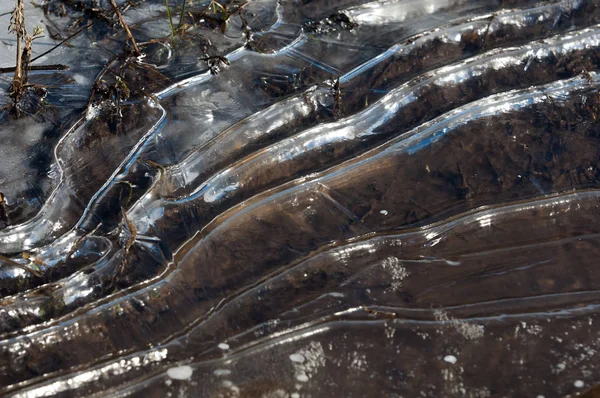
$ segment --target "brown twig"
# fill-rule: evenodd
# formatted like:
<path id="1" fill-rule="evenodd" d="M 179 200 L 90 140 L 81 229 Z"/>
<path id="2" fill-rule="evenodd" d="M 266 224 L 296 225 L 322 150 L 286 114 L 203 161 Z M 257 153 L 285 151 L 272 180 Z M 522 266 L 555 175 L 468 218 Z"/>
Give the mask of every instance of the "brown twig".
<path id="1" fill-rule="evenodd" d="M 53 51 L 64 44 L 70 40 L 75 36 L 82 32 L 86 29 L 90 28 L 95 22 L 91 22 L 74 33 L 47 51 L 31 59 L 30 62 L 33 62 L 42 57 Z"/>
<path id="2" fill-rule="evenodd" d="M 4 262 L 14 266 L 22 269 L 40 278 L 44 278 L 42 272 L 38 270 L 34 270 L 34 269 L 23 264 L 21 264 L 7 257 L 0 255 L 0 261 L 4 261 Z"/>
<path id="3" fill-rule="evenodd" d="M 60 70 L 69 70 L 70 68 L 69 66 L 61 64 L 52 64 L 48 65 L 37 65 L 35 66 L 29 65 L 27 69 L 30 71 L 37 71 Z M 7 73 L 15 72 L 17 69 L 16 67 L 7 67 L 5 68 L 0 68 L 0 74 Z"/>
<path id="4" fill-rule="evenodd" d="M 14 107 L 13 110 L 18 117 L 20 113 L 18 105 L 27 87 L 27 74 L 31 60 L 32 48 L 33 41 L 38 38 L 43 36 L 43 28 L 40 26 L 35 26 L 32 35 L 29 35 L 25 27 L 24 4 L 24 0 L 16 0 L 16 4 L 10 20 L 9 31 L 16 34 L 16 65 L 14 69 L 14 73 L 12 82 L 9 88 L 9 96 L 12 98 Z"/>
<path id="5" fill-rule="evenodd" d="M 129 231 L 130 237 L 126 241 L 124 245 L 124 257 L 119 267 L 118 272 L 119 274 L 123 274 L 127 261 L 127 256 L 131 248 L 134 244 L 137 238 L 137 230 L 133 224 L 129 219 L 124 208 L 122 206 L 122 213 L 124 221 L 123 223 L 125 228 Z"/>
<path id="6" fill-rule="evenodd" d="M 24 15 L 24 0 L 16 0 L 16 5 L 11 17 L 10 22 L 9 31 L 15 33 L 17 37 L 17 48 L 15 73 L 13 77 L 13 81 L 10 88 L 10 95 L 15 102 L 18 102 L 22 94 L 24 82 L 23 79 L 23 65 L 22 61 L 23 51 L 22 46 L 26 35 Z"/>
<path id="7" fill-rule="evenodd" d="M 66 257 L 66 259 L 68 259 L 72 257 L 77 251 L 80 247 L 84 240 L 90 235 L 94 235 L 99 229 L 102 225 L 102 222 L 101 222 L 97 224 L 97 225 L 94 229 L 88 232 L 86 232 L 76 240 Z"/>
<path id="8" fill-rule="evenodd" d="M 119 19 L 121 25 L 125 31 L 126 34 L 129 40 L 130 41 L 136 55 L 140 57 L 141 53 L 130 30 L 123 17 L 117 5 L 114 0 L 109 0 L 113 8 Z"/>

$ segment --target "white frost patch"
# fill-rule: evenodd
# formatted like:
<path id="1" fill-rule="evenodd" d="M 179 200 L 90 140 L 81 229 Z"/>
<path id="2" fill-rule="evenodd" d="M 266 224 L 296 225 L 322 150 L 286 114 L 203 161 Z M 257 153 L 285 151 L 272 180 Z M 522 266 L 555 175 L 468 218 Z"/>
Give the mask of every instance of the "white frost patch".
<path id="1" fill-rule="evenodd" d="M 218 343 L 218 348 L 220 348 L 222 350 L 229 350 L 230 346 L 228 344 L 224 343 L 220 343 L 219 345 Z"/>
<path id="2" fill-rule="evenodd" d="M 302 354 L 296 353 L 295 354 L 291 354 L 289 357 L 292 362 L 301 363 L 305 362 L 305 358 Z"/>
<path id="3" fill-rule="evenodd" d="M 170 368 L 167 370 L 167 374 L 171 379 L 180 380 L 189 380 L 193 373 L 193 369 L 189 366 L 185 365 L 185 366 Z"/>
<path id="4" fill-rule="evenodd" d="M 576 388 L 583 388 L 585 384 L 584 383 L 584 382 L 580 380 L 577 380 L 573 383 Z"/>
<path id="5" fill-rule="evenodd" d="M 73 74 L 72 76 L 76 83 L 80 85 L 87 85 L 89 81 L 90 80 L 83 75 L 79 74 Z"/>
<path id="6" fill-rule="evenodd" d="M 97 117 L 98 116 L 101 109 L 101 105 L 93 105 L 93 104 L 89 106 L 85 117 L 88 121 Z"/>
<path id="7" fill-rule="evenodd" d="M 294 366 L 295 379 L 301 382 L 306 382 L 317 373 L 318 368 L 325 366 L 325 355 L 322 346 L 319 342 L 312 341 L 306 348 L 300 350 L 295 353 L 290 355 L 290 359 Z"/>
<path id="8" fill-rule="evenodd" d="M 212 373 L 216 376 L 226 376 L 231 374 L 231 370 L 227 369 L 217 369 Z"/>
<path id="9" fill-rule="evenodd" d="M 368 363 L 367 362 L 366 357 L 364 354 L 360 354 L 356 352 L 354 352 L 352 356 L 352 361 L 350 365 L 351 368 L 358 371 L 366 371 Z"/>
<path id="10" fill-rule="evenodd" d="M 484 333 L 484 326 L 459 320 L 454 318 L 449 317 L 447 313 L 439 308 L 434 311 L 434 316 L 437 321 L 449 324 L 452 327 L 467 339 L 472 340 L 483 337 Z"/>
<path id="11" fill-rule="evenodd" d="M 391 256 L 383 260 L 381 265 L 384 270 L 388 271 L 391 277 L 391 290 L 396 291 L 401 290 L 403 280 L 410 275 L 409 273 L 398 258 Z"/>
<path id="12" fill-rule="evenodd" d="M 460 366 L 450 367 L 442 369 L 442 377 L 444 385 L 443 384 L 442 390 L 445 394 L 442 396 L 477 398 L 491 398 L 491 392 L 486 388 L 470 388 L 465 385 L 463 377 L 464 372 L 464 368 Z"/>
<path id="13" fill-rule="evenodd" d="M 538 325 L 534 324 L 533 325 L 529 325 L 525 322 L 520 322 L 515 328 L 515 338 L 518 335 L 520 330 L 522 330 L 526 332 L 531 335 L 537 336 L 541 334 L 543 331 L 542 327 Z"/>
<path id="14" fill-rule="evenodd" d="M 453 355 L 447 355 L 442 359 L 446 362 L 451 364 L 455 364 L 457 362 L 457 358 Z"/>
<path id="15" fill-rule="evenodd" d="M 396 330 L 393 325 L 393 323 L 387 324 L 386 322 L 386 325 L 384 329 L 384 332 L 385 334 L 388 339 L 392 339 L 395 334 Z"/>
<path id="16" fill-rule="evenodd" d="M 457 266 L 461 265 L 461 262 L 459 261 L 453 261 L 445 259 L 444 261 L 445 261 L 447 265 L 453 266 Z"/>
<path id="17" fill-rule="evenodd" d="M 232 381 L 228 380 L 223 380 L 221 384 L 222 384 L 222 386 L 229 389 L 229 393 L 225 395 L 228 397 L 235 398 L 240 397 L 240 388 L 233 383 Z"/>
<path id="18" fill-rule="evenodd" d="M 386 210 L 382 210 L 381 209 L 380 214 L 384 215 L 388 215 L 388 211 Z"/>
<path id="19" fill-rule="evenodd" d="M 563 371 L 566 367 L 566 364 L 562 362 L 556 365 L 556 368 L 553 373 L 559 373 Z"/>

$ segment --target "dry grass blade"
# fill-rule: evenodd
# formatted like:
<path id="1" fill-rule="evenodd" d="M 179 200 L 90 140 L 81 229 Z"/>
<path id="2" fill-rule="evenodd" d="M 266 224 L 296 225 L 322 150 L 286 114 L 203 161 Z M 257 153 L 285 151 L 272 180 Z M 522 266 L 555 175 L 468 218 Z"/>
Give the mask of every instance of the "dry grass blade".
<path id="1" fill-rule="evenodd" d="M 133 48 L 135 55 L 140 57 L 141 53 L 131 32 L 120 11 L 117 5 L 114 0 L 109 0 L 113 8 L 119 19 L 120 23 L 124 30 Z"/>
<path id="2" fill-rule="evenodd" d="M 24 70 L 22 56 L 23 58 L 23 42 L 27 33 L 25 28 L 24 9 L 24 0 L 16 0 L 16 5 L 11 17 L 9 27 L 9 32 L 16 34 L 17 38 L 16 42 L 17 48 L 15 73 L 14 74 L 13 81 L 9 90 L 9 94 L 14 101 L 18 102 L 23 92 L 24 80 Z"/>
<path id="3" fill-rule="evenodd" d="M 0 255 L 0 261 L 2 261 L 9 264 L 24 270 L 40 278 L 44 278 L 43 274 L 40 270 L 36 270 L 30 267 L 23 264 L 21 264 L 11 259 L 4 256 Z"/>
<path id="4" fill-rule="evenodd" d="M 128 231 L 130 236 L 126 241 L 124 245 L 124 257 L 119 267 L 118 273 L 122 275 L 124 273 L 125 267 L 127 263 L 127 256 L 131 248 L 134 244 L 137 238 L 137 230 L 133 224 L 127 216 L 126 210 L 123 207 L 121 208 L 124 222 L 124 226 Z"/>
<path id="5" fill-rule="evenodd" d="M 76 241 L 71 248 L 66 257 L 66 259 L 68 259 L 72 257 L 77 251 L 81 246 L 83 242 L 88 236 L 93 235 L 97 232 L 102 225 L 101 221 L 94 229 L 90 231 L 85 233 L 76 240 Z"/>
<path id="6" fill-rule="evenodd" d="M 61 64 L 53 64 L 49 65 L 41 65 L 31 66 L 31 64 L 28 68 L 29 71 L 40 71 L 63 70 L 69 70 L 70 68 L 69 66 Z M 0 68 L 0 73 L 11 73 L 16 71 L 18 69 L 15 67 L 6 67 L 4 68 Z"/>

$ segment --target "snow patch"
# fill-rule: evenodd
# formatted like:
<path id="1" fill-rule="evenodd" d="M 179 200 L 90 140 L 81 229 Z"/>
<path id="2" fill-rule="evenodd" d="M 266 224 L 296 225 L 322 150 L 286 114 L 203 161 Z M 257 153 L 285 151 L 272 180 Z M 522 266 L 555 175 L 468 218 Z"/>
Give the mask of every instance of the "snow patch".
<path id="1" fill-rule="evenodd" d="M 193 369 L 189 366 L 185 365 L 185 366 L 170 368 L 167 370 L 167 374 L 171 379 L 180 380 L 189 380 L 193 373 Z"/>

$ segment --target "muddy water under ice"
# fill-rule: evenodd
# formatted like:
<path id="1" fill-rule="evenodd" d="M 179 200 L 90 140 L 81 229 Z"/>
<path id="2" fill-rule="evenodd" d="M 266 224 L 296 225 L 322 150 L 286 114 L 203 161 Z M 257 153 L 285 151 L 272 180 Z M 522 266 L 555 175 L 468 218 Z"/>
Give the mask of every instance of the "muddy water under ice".
<path id="1" fill-rule="evenodd" d="M 124 12 L 145 56 L 137 59 L 123 55 L 125 38 L 120 30 L 85 16 L 75 24 L 95 23 L 62 47 L 40 58 L 39 64 L 69 64 L 70 71 L 32 73 L 31 80 L 50 87 L 42 110 L 18 121 L 3 115 L 0 188 L 7 200 L 1 211 L 0 250 L 4 257 L 42 272 L 35 275 L 7 260 L 0 260 L 0 382 L 3 394 L 27 397 L 54 395 L 217 396 L 536 396 L 555 397 L 577 393 L 599 381 L 595 358 L 599 349 L 597 268 L 600 207 L 598 151 L 600 10 L 596 1 L 509 2 L 475 1 L 298 2 L 265 0 L 248 2 L 242 13 L 252 30 L 251 43 L 239 14 L 231 16 L 225 33 L 198 17 L 207 5 L 193 2 L 188 9 L 199 23 L 183 37 L 170 40 L 163 2 L 143 1 Z M 42 20 L 58 40 L 71 34 L 77 10 L 57 17 L 51 1 L 49 14 L 33 7 L 26 11 Z M 95 80 L 114 84 L 118 75 L 132 92 L 117 110 L 93 88 Z M 227 56 L 215 75 L 203 57 Z M 39 55 L 56 43 L 48 37 L 34 49 Z M 3 54 L 13 49 L 7 36 Z M 331 89 L 339 76 L 340 92 Z"/>

